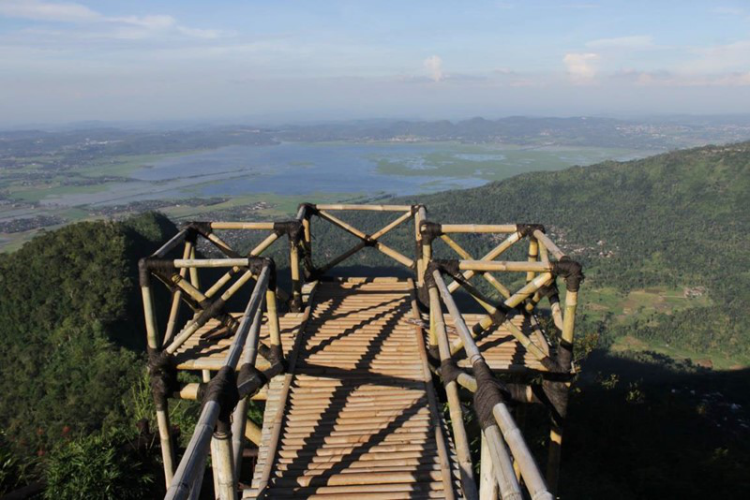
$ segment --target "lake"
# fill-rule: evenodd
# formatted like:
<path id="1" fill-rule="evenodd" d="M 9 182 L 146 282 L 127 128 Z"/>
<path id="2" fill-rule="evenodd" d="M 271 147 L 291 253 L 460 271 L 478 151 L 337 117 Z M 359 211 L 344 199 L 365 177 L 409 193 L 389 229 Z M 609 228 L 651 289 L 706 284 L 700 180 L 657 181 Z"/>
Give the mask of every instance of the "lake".
<path id="1" fill-rule="evenodd" d="M 529 171 L 556 170 L 577 164 L 585 165 L 608 159 L 627 159 L 644 156 L 646 152 L 592 148 L 528 148 L 440 143 L 284 143 L 272 146 L 231 146 L 208 151 L 170 157 L 136 169 L 130 173 L 131 181 L 110 183 L 100 189 L 89 192 L 66 193 L 46 198 L 42 203 L 72 206 L 86 205 L 95 206 L 119 204 L 148 199 L 177 199 L 189 197 L 230 197 L 258 193 L 302 196 L 317 193 L 344 193 L 405 195 L 479 186 L 487 182 Z"/>

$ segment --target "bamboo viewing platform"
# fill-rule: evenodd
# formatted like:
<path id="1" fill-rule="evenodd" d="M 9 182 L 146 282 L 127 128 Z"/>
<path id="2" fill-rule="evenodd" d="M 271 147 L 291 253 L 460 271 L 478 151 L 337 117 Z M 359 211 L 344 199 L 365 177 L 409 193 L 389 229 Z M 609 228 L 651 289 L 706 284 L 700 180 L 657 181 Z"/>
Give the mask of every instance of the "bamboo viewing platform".
<path id="1" fill-rule="evenodd" d="M 140 277 L 149 349 L 149 369 L 169 499 L 198 499 L 211 488 L 203 484 L 204 477 L 213 479 L 214 498 L 342 498 L 353 495 L 369 498 L 553 499 L 556 488 L 569 386 L 574 369 L 572 354 L 578 289 L 583 277 L 581 266 L 564 254 L 537 224 L 439 224 L 428 219 L 426 207 L 401 205 L 301 205 L 294 220 L 279 222 L 191 222 L 160 249 L 140 262 Z M 331 277 L 327 272 L 365 248 L 372 248 L 414 272 L 412 277 Z M 550 413 L 549 448 L 544 475 L 516 423 L 517 410 L 525 404 L 544 405 Z M 313 263 L 313 220 L 326 222 L 360 240 L 355 246 L 320 266 Z M 201 400 L 203 406 L 194 432 L 179 461 L 169 418 L 169 399 Z M 393 212 L 394 220 L 374 233 L 363 232 L 341 218 L 347 211 Z M 282 243 L 289 256 L 289 291 L 280 286 L 274 261 L 261 255 Z M 475 413 L 481 439 L 480 477 L 476 478 L 464 413 Z M 495 246 L 478 259 L 468 254 L 456 235 L 490 235 Z M 244 255 L 232 248 L 224 232 L 262 232 L 262 241 Z M 383 242 L 385 235 L 412 222 L 409 236 L 416 244 L 413 256 Z M 158 327 L 157 282 L 165 284 L 172 295 L 163 332 Z M 462 313 L 453 295 L 460 290 L 486 312 Z M 265 402 L 261 426 L 247 418 L 249 400 Z M 500 261 L 498 257 L 523 244 L 524 259 Z M 198 374 L 193 383 L 178 383 L 178 370 Z M 241 460 L 254 448 L 258 452 L 254 469 Z M 198 245 L 209 245 L 220 257 L 204 256 Z M 438 251 L 455 253 L 456 259 L 436 259 Z M 558 277 L 566 288 L 563 304 L 557 289 Z M 243 311 L 229 309 L 242 296 Z M 210 454 L 211 474 L 205 474 Z"/>

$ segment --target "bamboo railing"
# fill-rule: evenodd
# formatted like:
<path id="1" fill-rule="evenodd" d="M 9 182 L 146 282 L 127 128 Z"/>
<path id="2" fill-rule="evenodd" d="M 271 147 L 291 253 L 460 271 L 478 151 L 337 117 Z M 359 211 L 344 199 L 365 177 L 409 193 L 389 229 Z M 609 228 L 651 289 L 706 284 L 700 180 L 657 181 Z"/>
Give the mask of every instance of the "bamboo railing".
<path id="1" fill-rule="evenodd" d="M 580 265 L 568 257 L 537 224 L 438 224 L 428 220 L 426 207 L 419 205 L 301 205 L 294 219 L 281 222 L 192 222 L 150 256 L 140 261 L 140 281 L 148 341 L 149 365 L 167 489 L 169 499 L 198 498 L 209 452 L 214 472 L 214 486 L 219 499 L 237 498 L 244 440 L 260 432 L 245 416 L 249 399 L 266 387 L 273 376 L 286 372 L 279 323 L 279 305 L 309 316 L 310 304 L 304 304 L 303 283 L 314 283 L 339 264 L 366 248 L 372 248 L 414 272 L 417 296 L 428 316 L 409 320 L 425 329 L 432 370 L 438 375 L 445 391 L 463 497 L 473 498 L 538 499 L 551 499 L 556 491 L 564 421 L 571 375 L 574 371 L 572 357 L 578 289 L 583 278 Z M 174 354 L 210 320 L 216 320 L 233 340 L 221 369 L 213 378 L 204 370 L 202 384 L 176 384 Z M 501 325 L 542 367 L 532 376 L 543 379 L 540 386 L 529 377 L 525 383 L 499 383 L 477 344 L 486 334 Z M 510 405 L 518 403 L 544 404 L 550 412 L 552 422 L 545 478 L 516 424 Z M 170 396 L 203 400 L 197 427 L 178 464 L 169 423 L 168 400 Z M 318 267 L 313 262 L 312 233 L 314 217 L 360 240 L 357 244 Z M 479 478 L 475 477 L 462 400 L 473 394 L 471 408 L 481 421 L 481 467 Z M 364 232 L 337 216 L 343 211 L 365 211 L 397 214 L 392 221 L 373 233 Z M 274 260 L 260 256 L 285 236 L 288 241 L 290 286 L 289 293 L 278 287 Z M 412 258 L 384 243 L 382 237 L 413 219 L 416 251 Z M 459 234 L 504 235 L 495 247 L 477 259 L 456 241 Z M 269 232 L 245 256 L 238 253 L 219 233 L 226 231 L 254 231 Z M 163 282 L 172 293 L 166 328 L 161 336 L 157 325 L 153 281 Z M 487 312 L 474 324 L 468 325 L 452 294 L 461 289 Z M 240 319 L 227 310 L 227 302 L 243 290 L 253 289 Z M 544 331 L 536 317 L 545 298 L 558 341 L 550 342 L 551 333 Z M 523 241 L 529 242 L 525 260 L 497 260 Z M 223 258 L 202 258 L 197 250 L 199 238 L 220 252 Z M 451 260 L 435 259 L 435 246 L 439 241 L 459 257 Z M 270 349 L 259 343 L 264 303 L 270 340 Z M 532 337 L 510 319 L 522 314 L 539 334 Z M 471 281 L 478 276 L 500 300 L 489 296 Z M 179 329 L 181 309 L 187 305 L 194 315 Z M 224 270 L 213 283 L 205 283 L 207 269 Z M 556 285 L 558 277 L 565 281 L 566 295 L 562 305 Z M 261 373 L 258 354 L 267 359 L 269 366 Z M 459 355 L 465 355 L 469 366 L 464 369 L 458 367 Z M 515 282 L 498 278 L 515 273 Z M 444 307 L 454 326 L 446 325 Z"/>

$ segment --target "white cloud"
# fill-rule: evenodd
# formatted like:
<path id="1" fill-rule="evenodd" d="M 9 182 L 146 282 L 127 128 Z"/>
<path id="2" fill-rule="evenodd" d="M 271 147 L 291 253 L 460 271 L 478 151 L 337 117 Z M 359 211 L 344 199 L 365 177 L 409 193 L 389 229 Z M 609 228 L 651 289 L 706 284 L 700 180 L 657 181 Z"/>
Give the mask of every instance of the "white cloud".
<path id="1" fill-rule="evenodd" d="M 586 43 L 586 46 L 590 48 L 601 49 L 637 49 L 635 50 L 647 49 L 655 47 L 652 37 L 647 35 L 638 35 L 634 36 L 630 36 L 609 38 L 594 40 Z"/>
<path id="2" fill-rule="evenodd" d="M 568 53 L 563 57 L 563 62 L 572 81 L 579 84 L 591 83 L 595 77 L 597 73 L 595 66 L 595 62 L 601 58 L 597 53 Z"/>
<path id="3" fill-rule="evenodd" d="M 109 26 L 105 32 L 109 37 L 117 39 L 145 39 L 157 34 L 169 33 L 182 35 L 187 37 L 208 39 L 220 37 L 223 33 L 218 30 L 197 29 L 180 25 L 175 18 L 169 15 L 121 16 L 106 16 L 81 4 L 75 3 L 48 2 L 37 0 L 0 0 L 0 16 L 33 20 L 83 24 L 94 26 Z"/>
<path id="4" fill-rule="evenodd" d="M 103 16 L 83 5 L 74 3 L 58 3 L 46 2 L 35 0 L 3 0 L 0 4 L 0 15 L 11 17 L 36 20 L 41 20 L 67 22 L 89 22 L 102 20 Z"/>
<path id="5" fill-rule="evenodd" d="M 445 78 L 443 71 L 443 61 L 438 55 L 434 55 L 424 60 L 423 64 L 425 68 L 427 68 L 433 81 L 439 82 Z"/>

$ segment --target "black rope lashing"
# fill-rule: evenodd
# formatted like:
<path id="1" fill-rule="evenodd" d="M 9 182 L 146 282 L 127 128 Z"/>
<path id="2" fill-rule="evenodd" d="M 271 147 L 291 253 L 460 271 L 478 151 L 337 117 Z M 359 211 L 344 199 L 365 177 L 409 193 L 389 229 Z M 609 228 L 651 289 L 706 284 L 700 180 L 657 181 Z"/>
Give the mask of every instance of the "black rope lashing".
<path id="1" fill-rule="evenodd" d="M 304 218 L 309 220 L 313 215 L 317 215 L 318 213 L 317 205 L 316 204 L 308 203 L 300 203 L 298 206 L 298 210 L 304 207 L 305 209 L 305 213 Z"/>
<path id="2" fill-rule="evenodd" d="M 211 226 L 211 222 L 203 221 L 193 221 L 188 224 L 188 227 L 205 238 L 207 238 L 213 232 L 213 228 Z"/>
<path id="3" fill-rule="evenodd" d="M 139 269 L 139 279 L 141 286 L 147 286 L 150 280 L 148 275 L 153 272 L 163 280 L 176 283 L 181 279 L 172 259 L 161 259 L 153 257 L 147 257 L 140 260 L 138 265 Z"/>
<path id="4" fill-rule="evenodd" d="M 301 239 L 303 232 L 302 222 L 296 219 L 291 221 L 275 222 L 273 225 L 273 232 L 280 236 L 284 234 L 288 236 L 291 244 L 298 245 Z"/>
<path id="5" fill-rule="evenodd" d="M 530 224 L 522 223 L 517 225 L 517 231 L 521 237 L 533 236 L 533 233 L 537 230 L 543 233 L 546 233 L 544 225 L 538 224 Z"/>
<path id="6" fill-rule="evenodd" d="M 585 277 L 582 271 L 582 265 L 566 256 L 558 261 L 553 263 L 552 275 L 561 277 L 565 280 L 567 291 L 576 292 L 579 290 L 580 284 L 584 281 Z"/>
<path id="7" fill-rule="evenodd" d="M 422 244 L 425 245 L 431 244 L 433 240 L 443 234 L 441 224 L 429 221 L 422 221 L 420 224 L 420 234 L 422 237 Z"/>
<path id="8" fill-rule="evenodd" d="M 482 428 L 485 429 L 496 424 L 492 409 L 498 404 L 503 403 L 505 399 L 501 391 L 498 383 L 485 361 L 480 359 L 474 362 L 473 367 L 474 376 L 477 383 L 477 389 L 473 396 L 474 408 Z"/>
<path id="9" fill-rule="evenodd" d="M 237 379 L 235 371 L 232 367 L 223 366 L 211 380 L 208 385 L 202 403 L 203 406 L 211 401 L 218 402 L 220 409 L 217 425 L 217 431 L 227 431 L 231 415 L 240 398 L 237 386 Z"/>
<path id="10" fill-rule="evenodd" d="M 443 381 L 445 385 L 451 382 L 457 382 L 459 375 L 463 374 L 463 370 L 459 368 L 456 362 L 453 358 L 448 358 L 441 361 L 440 366 L 440 377 Z"/>
<path id="11" fill-rule="evenodd" d="M 440 360 L 439 349 L 437 345 L 429 345 L 428 348 L 428 355 L 431 360 L 433 360 L 436 365 Z"/>
<path id="12" fill-rule="evenodd" d="M 149 382 L 153 393 L 155 397 L 155 405 L 158 410 L 166 410 L 166 400 L 168 396 L 175 392 L 178 388 L 176 369 L 171 355 L 165 351 L 158 351 L 148 348 L 148 364 Z"/>
<path id="13" fill-rule="evenodd" d="M 245 362 L 240 369 L 237 378 L 237 386 L 241 395 L 253 394 L 268 382 L 269 380 L 263 372 L 259 370 L 253 365 Z"/>

